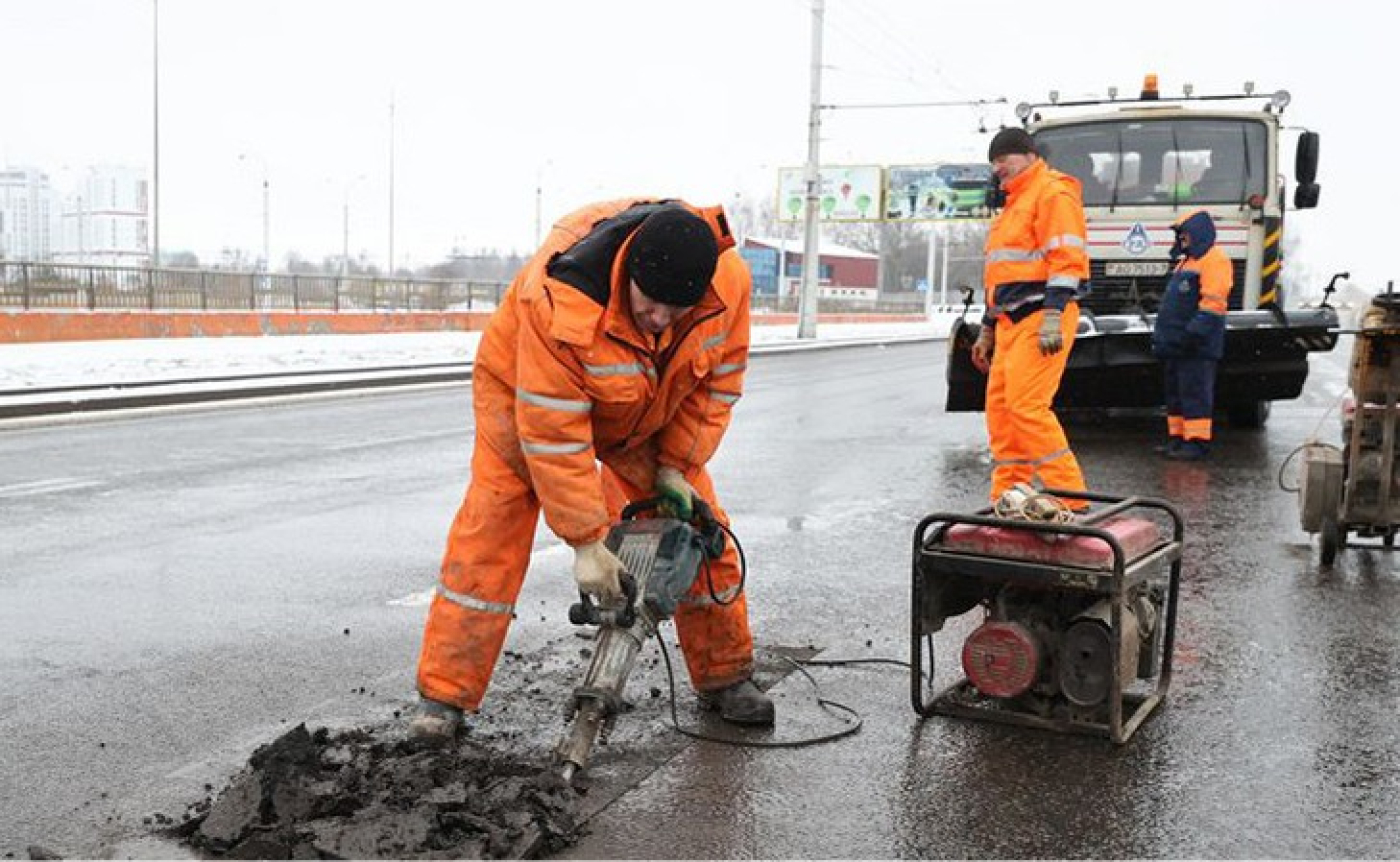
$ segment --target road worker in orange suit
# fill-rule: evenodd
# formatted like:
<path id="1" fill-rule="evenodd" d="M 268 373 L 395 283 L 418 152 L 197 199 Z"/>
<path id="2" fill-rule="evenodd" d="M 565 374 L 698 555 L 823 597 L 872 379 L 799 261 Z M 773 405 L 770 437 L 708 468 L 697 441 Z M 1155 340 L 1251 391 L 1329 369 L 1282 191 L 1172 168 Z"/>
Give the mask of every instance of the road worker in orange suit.
<path id="1" fill-rule="evenodd" d="M 1007 200 L 991 225 L 985 247 L 986 314 L 971 356 L 976 367 L 989 375 L 986 396 L 986 419 L 994 464 L 991 494 L 993 502 L 1015 484 L 1038 480 L 1048 487 L 1074 491 L 1085 490 L 1083 474 L 1051 405 L 1059 386 L 1076 332 L 1079 314 L 1077 299 L 1089 276 L 1085 222 L 1080 185 L 1076 179 L 1051 168 L 1038 156 L 1032 137 L 1021 128 L 1008 128 L 995 134 L 989 148 L 989 162 Z M 1065 501 L 1072 510 L 1086 507 L 1084 501 Z"/>
<path id="2" fill-rule="evenodd" d="M 409 725 L 410 736 L 434 742 L 452 739 L 461 728 L 463 711 L 478 711 L 503 644 L 525 574 L 539 515 L 574 551 L 573 572 L 580 590 L 608 605 L 620 601 L 622 564 L 603 542 L 626 502 L 661 495 L 672 515 L 689 520 L 694 498 L 703 498 L 726 525 L 706 464 L 716 452 L 741 393 L 750 340 L 750 278 L 719 207 L 704 210 L 676 200 L 629 199 L 593 204 L 563 218 L 511 285 L 485 331 L 475 359 L 473 380 L 476 432 L 469 489 L 451 527 L 437 591 L 430 609 L 418 667 L 419 708 Z M 738 724 L 773 724 L 774 704 L 752 681 L 753 649 L 736 550 L 731 544 L 678 608 L 674 620 L 689 674 L 703 706 Z"/>
<path id="3" fill-rule="evenodd" d="M 1153 329 L 1153 350 L 1163 364 L 1168 433 L 1165 455 L 1172 460 L 1198 461 L 1208 457 L 1211 442 L 1216 367 L 1224 351 L 1225 323 L 1229 295 L 1233 287 L 1233 270 L 1230 259 L 1216 243 L 1216 227 L 1210 214 L 1203 210 L 1185 215 L 1174 225 L 1176 240 L 1171 253 L 1174 269 L 1165 289 Z"/>

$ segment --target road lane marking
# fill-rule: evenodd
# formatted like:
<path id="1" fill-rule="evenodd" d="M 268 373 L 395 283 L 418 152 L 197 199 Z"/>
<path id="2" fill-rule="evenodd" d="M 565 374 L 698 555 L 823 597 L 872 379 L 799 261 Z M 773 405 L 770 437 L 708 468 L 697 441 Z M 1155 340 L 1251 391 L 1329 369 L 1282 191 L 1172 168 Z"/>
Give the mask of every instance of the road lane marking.
<path id="1" fill-rule="evenodd" d="M 403 435 L 395 437 L 384 437 L 329 445 L 325 447 L 326 451 L 336 452 L 378 447 L 440 439 L 448 437 L 464 437 L 464 429 L 456 428 L 444 430 Z"/>
<path id="2" fill-rule="evenodd" d="M 75 478 L 58 478 L 6 485 L 0 485 L 0 497 L 19 497 L 86 489 L 100 486 L 105 483 L 99 480 L 95 480 Z"/>

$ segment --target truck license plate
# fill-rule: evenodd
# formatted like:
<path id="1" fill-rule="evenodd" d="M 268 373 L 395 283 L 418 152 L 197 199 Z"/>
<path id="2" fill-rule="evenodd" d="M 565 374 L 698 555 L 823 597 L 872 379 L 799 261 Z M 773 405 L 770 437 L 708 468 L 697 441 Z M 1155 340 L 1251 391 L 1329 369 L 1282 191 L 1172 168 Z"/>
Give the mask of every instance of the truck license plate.
<path id="1" fill-rule="evenodd" d="M 1146 277 L 1163 276 L 1167 274 L 1169 266 L 1167 261 L 1111 261 L 1105 263 L 1105 275 L 1113 277 Z"/>

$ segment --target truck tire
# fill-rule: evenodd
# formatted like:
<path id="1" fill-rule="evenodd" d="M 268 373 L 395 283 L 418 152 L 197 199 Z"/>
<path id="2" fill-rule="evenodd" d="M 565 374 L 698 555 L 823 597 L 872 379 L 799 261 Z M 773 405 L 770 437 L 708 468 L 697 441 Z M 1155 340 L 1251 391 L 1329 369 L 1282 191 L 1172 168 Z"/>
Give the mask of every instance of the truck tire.
<path id="1" fill-rule="evenodd" d="M 1271 410 L 1271 402 L 1262 400 L 1240 400 L 1227 404 L 1226 413 L 1231 426 L 1244 429 L 1260 429 L 1264 427 L 1269 417 Z"/>

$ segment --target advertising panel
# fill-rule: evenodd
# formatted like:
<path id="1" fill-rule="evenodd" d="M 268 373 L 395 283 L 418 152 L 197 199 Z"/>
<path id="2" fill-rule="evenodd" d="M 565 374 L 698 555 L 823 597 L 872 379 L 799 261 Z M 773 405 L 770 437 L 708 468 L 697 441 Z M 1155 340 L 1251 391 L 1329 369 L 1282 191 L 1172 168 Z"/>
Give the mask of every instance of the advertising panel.
<path id="1" fill-rule="evenodd" d="M 990 218 L 991 213 L 986 203 L 986 194 L 992 177 L 989 165 L 975 163 L 963 164 L 948 163 L 933 165 L 893 166 L 885 171 L 886 178 L 884 219 L 894 221 L 978 220 Z"/>
<path id="2" fill-rule="evenodd" d="M 820 221 L 881 221 L 882 169 L 878 166 L 822 166 L 819 171 L 819 204 L 818 217 Z M 777 209 L 779 220 L 785 222 L 801 222 L 804 217 L 806 189 L 804 167 L 779 169 L 779 196 Z"/>

